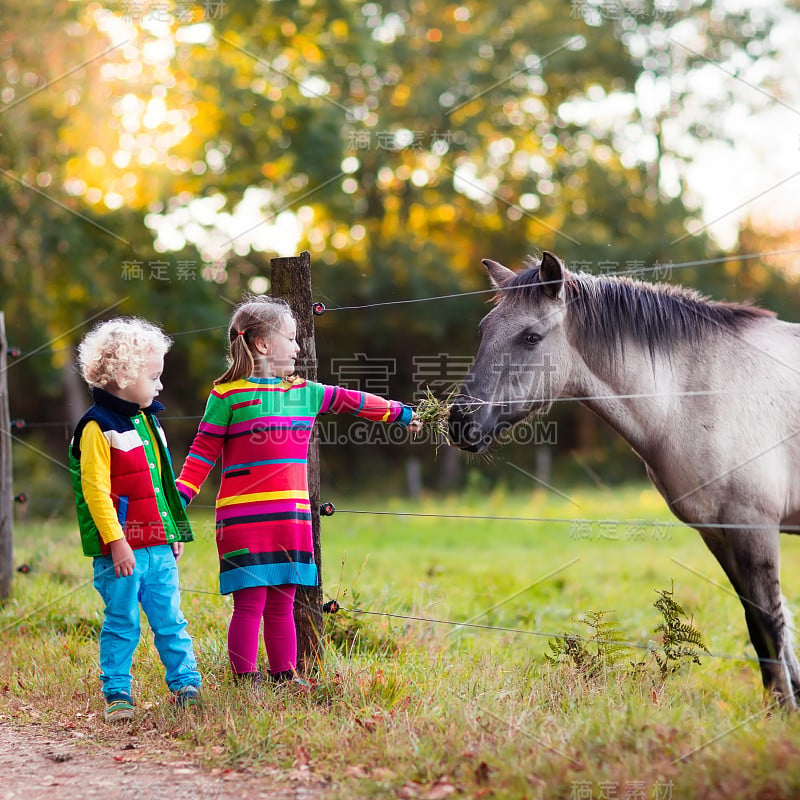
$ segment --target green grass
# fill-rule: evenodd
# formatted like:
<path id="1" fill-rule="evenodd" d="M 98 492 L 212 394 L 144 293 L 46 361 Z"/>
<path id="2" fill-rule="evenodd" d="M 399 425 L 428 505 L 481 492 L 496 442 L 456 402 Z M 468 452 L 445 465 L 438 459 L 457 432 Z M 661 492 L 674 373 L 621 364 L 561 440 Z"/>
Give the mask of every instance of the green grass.
<path id="1" fill-rule="evenodd" d="M 645 486 L 615 490 L 577 490 L 567 499 L 548 494 L 430 498 L 423 501 L 336 499 L 337 513 L 321 521 L 325 596 L 338 598 L 343 610 L 328 620 L 331 638 L 315 687 L 306 695 L 285 695 L 268 687 L 260 697 L 230 684 L 224 642 L 231 601 L 216 594 L 215 549 L 209 515 L 192 512 L 196 537 L 181 563 L 184 607 L 205 681 L 205 706 L 191 717 L 167 704 L 161 666 L 149 636 L 144 636 L 133 664 L 138 716 L 129 732 L 110 730 L 103 723 L 96 648 L 102 610 L 72 522 L 19 524 L 16 531 L 16 563 L 30 562 L 33 572 L 16 577 L 14 598 L 0 612 L 0 716 L 15 720 L 78 729 L 86 741 L 189 754 L 212 769 L 250 769 L 287 784 L 312 780 L 330 797 L 444 797 L 452 788 L 470 797 L 627 797 L 795 797 L 800 791 L 798 716 L 769 711 L 747 636 L 741 606 L 697 534 L 674 523 L 656 492 Z M 623 640 L 642 645 L 603 670 L 585 672 L 568 663 L 550 664 L 545 656 L 554 635 L 591 633 L 581 618 L 604 610 Z M 672 589 L 712 653 L 662 679 L 648 648 L 658 644 L 657 590 Z M 800 596 L 800 542 L 783 537 L 784 593 L 793 607 Z M 532 517 L 526 521 L 476 517 Z M 390 514 L 347 513 L 372 509 Z"/>

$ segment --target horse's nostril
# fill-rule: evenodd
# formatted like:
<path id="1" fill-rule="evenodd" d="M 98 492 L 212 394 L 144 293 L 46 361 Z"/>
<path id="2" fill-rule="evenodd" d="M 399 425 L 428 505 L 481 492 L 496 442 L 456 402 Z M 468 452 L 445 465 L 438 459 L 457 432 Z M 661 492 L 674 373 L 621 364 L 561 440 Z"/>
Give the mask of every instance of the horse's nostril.
<path id="1" fill-rule="evenodd" d="M 473 447 L 479 443 L 482 437 L 479 428 L 472 420 L 455 417 L 451 416 L 449 423 L 449 438 L 455 445 L 461 448 Z"/>

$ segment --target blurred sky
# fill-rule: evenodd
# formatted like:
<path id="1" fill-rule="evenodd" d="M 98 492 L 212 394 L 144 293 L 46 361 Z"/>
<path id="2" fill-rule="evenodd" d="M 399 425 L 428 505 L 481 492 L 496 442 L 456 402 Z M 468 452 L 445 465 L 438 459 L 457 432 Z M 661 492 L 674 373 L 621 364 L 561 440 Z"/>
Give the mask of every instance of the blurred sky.
<path id="1" fill-rule="evenodd" d="M 706 72 L 706 82 L 697 86 L 695 91 L 713 96 L 724 83 L 735 84 L 737 95 L 743 100 L 759 103 L 760 111 L 752 115 L 744 105 L 730 105 L 726 117 L 726 130 L 732 142 L 710 141 L 696 144 L 696 154 L 689 172 L 689 179 L 693 188 L 703 199 L 705 223 L 722 246 L 731 247 L 735 244 L 737 225 L 748 216 L 760 226 L 785 230 L 796 227 L 800 221 L 800 84 L 796 78 L 800 73 L 800 21 L 795 14 L 786 13 L 783 20 L 769 34 L 779 48 L 780 60 L 760 59 L 733 78 L 729 73 L 729 67 L 710 64 Z M 784 8 L 783 4 L 774 0 L 747 3 L 749 8 L 765 5 Z M 764 90 L 755 85 L 766 77 L 774 84 L 774 89 Z M 733 10 L 739 7 L 739 2 L 727 2 Z"/>

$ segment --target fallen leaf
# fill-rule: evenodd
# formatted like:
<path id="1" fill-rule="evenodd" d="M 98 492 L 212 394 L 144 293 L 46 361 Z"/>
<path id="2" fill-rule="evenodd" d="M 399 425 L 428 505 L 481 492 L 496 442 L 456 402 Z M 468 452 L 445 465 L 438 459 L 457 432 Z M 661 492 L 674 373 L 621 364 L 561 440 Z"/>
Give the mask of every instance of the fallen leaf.
<path id="1" fill-rule="evenodd" d="M 546 781 L 534 774 L 529 774 L 527 778 L 528 783 L 533 787 L 537 789 L 544 789 L 546 786 Z"/>
<path id="2" fill-rule="evenodd" d="M 310 755 L 308 749 L 301 745 L 296 748 L 294 766 L 298 768 L 309 768 L 310 762 Z"/>
<path id="3" fill-rule="evenodd" d="M 484 785 L 488 783 L 490 769 L 488 765 L 485 761 L 481 761 L 475 770 L 475 778 L 478 785 Z"/>
<path id="4" fill-rule="evenodd" d="M 433 784 L 429 790 L 421 796 L 426 800 L 443 800 L 458 790 L 445 778 L 440 778 Z"/>
<path id="5" fill-rule="evenodd" d="M 651 699 L 654 705 L 659 705 L 660 699 L 660 691 L 654 687 L 651 691 Z"/>

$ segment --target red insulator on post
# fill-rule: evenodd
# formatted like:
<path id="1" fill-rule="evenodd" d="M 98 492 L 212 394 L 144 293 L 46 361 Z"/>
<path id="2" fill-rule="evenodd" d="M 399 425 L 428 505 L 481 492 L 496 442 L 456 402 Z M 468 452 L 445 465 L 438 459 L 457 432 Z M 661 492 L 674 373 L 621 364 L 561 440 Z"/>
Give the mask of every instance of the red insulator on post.
<path id="1" fill-rule="evenodd" d="M 335 507 L 333 503 L 328 502 L 320 504 L 320 516 L 332 516 L 335 511 Z"/>

